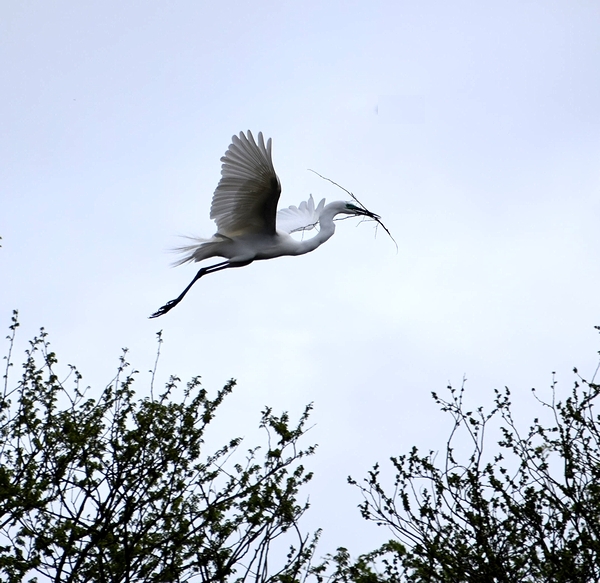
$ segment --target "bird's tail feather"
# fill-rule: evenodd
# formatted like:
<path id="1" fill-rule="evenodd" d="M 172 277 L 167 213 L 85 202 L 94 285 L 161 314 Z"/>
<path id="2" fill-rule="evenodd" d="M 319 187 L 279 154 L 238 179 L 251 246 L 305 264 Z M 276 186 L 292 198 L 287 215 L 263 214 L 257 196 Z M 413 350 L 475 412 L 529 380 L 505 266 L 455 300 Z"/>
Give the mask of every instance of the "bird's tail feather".
<path id="1" fill-rule="evenodd" d="M 172 264 L 178 266 L 187 263 L 191 263 L 198 262 L 211 257 L 222 256 L 217 250 L 222 247 L 223 242 L 229 238 L 220 235 L 215 235 L 209 239 L 198 237 L 185 237 L 194 243 L 182 246 L 173 249 L 173 252 L 181 254 L 183 256 Z"/>

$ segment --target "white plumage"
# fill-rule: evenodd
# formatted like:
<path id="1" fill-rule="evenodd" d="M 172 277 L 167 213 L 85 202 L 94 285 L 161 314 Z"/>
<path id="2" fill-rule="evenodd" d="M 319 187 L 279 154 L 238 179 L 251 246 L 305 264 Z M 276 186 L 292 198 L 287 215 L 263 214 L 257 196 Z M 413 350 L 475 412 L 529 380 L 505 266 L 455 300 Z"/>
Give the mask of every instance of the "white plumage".
<path id="1" fill-rule="evenodd" d="M 197 280 L 206 274 L 224 269 L 244 266 L 256 260 L 272 258 L 287 255 L 299 255 L 312 251 L 330 238 L 335 232 L 334 217 L 339 214 L 363 216 L 378 219 L 377 215 L 351 202 L 338 201 L 325 205 L 325 198 L 315 207 L 312 195 L 298 206 L 292 206 L 276 211 L 281 191 L 281 185 L 273 166 L 271 138 L 265 143 L 262 133 L 258 133 L 258 144 L 254 139 L 253 134 L 249 131 L 232 137 L 232 142 L 222 159 L 222 176 L 213 196 L 210 215 L 217 225 L 217 233 L 209 239 L 193 238 L 194 243 L 178 249 L 183 255 L 178 264 L 201 261 L 213 257 L 224 257 L 227 261 L 201 268 L 180 296 L 161 307 L 151 318 L 163 315 L 178 304 Z M 289 233 L 313 229 L 318 224 L 320 229 L 316 235 L 306 240 L 297 241 Z"/>
<path id="2" fill-rule="evenodd" d="M 320 215 L 325 205 L 325 199 L 322 199 L 315 209 L 314 198 L 310 195 L 308 201 L 302 201 L 298 207 L 293 205 L 278 211 L 276 217 L 276 226 L 278 231 L 289 233 L 300 231 L 311 230 L 318 224 Z"/>

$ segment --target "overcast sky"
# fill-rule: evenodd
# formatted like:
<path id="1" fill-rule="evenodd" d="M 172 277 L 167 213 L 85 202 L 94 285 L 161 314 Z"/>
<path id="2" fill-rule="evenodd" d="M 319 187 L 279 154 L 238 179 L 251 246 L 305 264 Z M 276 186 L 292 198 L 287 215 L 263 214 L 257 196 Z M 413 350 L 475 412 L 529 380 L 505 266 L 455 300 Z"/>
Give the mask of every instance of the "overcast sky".
<path id="1" fill-rule="evenodd" d="M 371 466 L 414 446 L 443 449 L 449 425 L 429 396 L 467 377 L 467 401 L 489 405 L 494 389 L 509 385 L 525 420 L 534 408 L 530 387 L 547 390 L 554 370 L 563 395 L 571 388 L 574 365 L 590 378 L 596 367 L 600 340 L 593 326 L 600 323 L 600 4 L 593 0 L 286 2 L 117 1 L 19 2 L 0 4 L 0 124 L 0 326 L 7 329 L 13 307 L 20 310 L 20 351 L 40 326 L 45 326 L 62 365 L 74 363 L 97 392 L 113 377 L 121 347 L 130 348 L 129 360 L 140 372 L 137 389 L 144 396 L 160 328 L 165 340 L 158 377 L 202 375 L 205 387 L 214 392 L 233 376 L 240 383 L 215 422 L 215 436 L 245 435 L 253 446 L 261 410 L 266 404 L 297 416 L 311 400 L 315 407 L 309 441 L 321 444 L 310 466 L 317 474 L 309 490 L 312 506 L 305 528 L 325 526 L 322 554 L 344 544 L 354 552 L 370 550 L 387 535 L 359 518 L 358 493 L 344 483 L 349 473 L 360 480 Z M 257 263 L 203 278 L 176 309 L 157 321 L 147 316 L 180 293 L 198 267 L 169 268 L 180 235 L 211 235 L 210 201 L 220 176 L 220 161 L 234 133 L 249 129 L 273 138 L 273 160 L 283 186 L 281 205 L 297 204 L 308 197 L 344 200 L 345 194 L 306 170 L 311 168 L 343 185 L 386 222 L 400 249 L 372 224 L 352 219 L 339 223 L 334 237 L 312 254 Z"/>

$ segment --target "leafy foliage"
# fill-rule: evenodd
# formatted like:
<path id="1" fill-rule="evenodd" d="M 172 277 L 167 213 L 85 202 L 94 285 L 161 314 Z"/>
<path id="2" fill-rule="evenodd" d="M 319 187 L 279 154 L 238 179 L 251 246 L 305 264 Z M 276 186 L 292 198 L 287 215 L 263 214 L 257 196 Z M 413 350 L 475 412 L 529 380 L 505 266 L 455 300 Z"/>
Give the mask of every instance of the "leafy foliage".
<path id="1" fill-rule="evenodd" d="M 363 583 L 386 582 L 552 582 L 587 583 L 600 580 L 600 416 L 595 409 L 600 395 L 600 385 L 579 378 L 565 402 L 555 401 L 555 382 L 550 403 L 534 395 L 548 422 L 535 418 L 525 433 L 519 430 L 513 416 L 509 390 L 497 391 L 492 412 L 466 410 L 463 403 L 464 386 L 458 391 L 449 386 L 450 399 L 445 400 L 433 393 L 434 400 L 454 421 L 441 464 L 433 450 L 424 456 L 414 447 L 406 454 L 391 458 L 395 478 L 391 490 L 382 485 L 380 467 L 376 464 L 362 483 L 349 479 L 362 493 L 361 513 L 365 519 L 389 528 L 395 536 L 389 543 L 353 562 L 344 553 L 328 557 L 337 570 L 330 579 Z M 491 455 L 488 434 L 495 429 L 499 436 L 495 453 Z"/>
<path id="2" fill-rule="evenodd" d="M 263 411 L 259 426 L 267 433 L 267 448 L 254 447 L 242 455 L 240 438 L 236 438 L 208 456 L 204 451 L 204 436 L 220 405 L 236 384 L 232 380 L 211 399 L 197 377 L 188 382 L 179 401 L 173 396 L 181 381 L 173 376 L 160 396 L 136 400 L 133 388 L 136 371 L 131 370 L 123 352 L 116 376 L 96 399 L 87 396 L 89 389 L 81 390 L 81 375 L 71 366 L 72 389 L 68 390 L 54 371 L 57 361 L 44 331 L 30 342 L 20 381 L 12 389 L 8 383 L 12 349 L 18 322 L 14 312 L 3 392 L 0 398 L 0 572 L 3 580 L 16 583 L 35 573 L 55 582 L 170 582 L 194 580 L 209 581 L 296 581 L 308 567 L 318 536 L 302 534 L 297 523 L 309 504 L 297 502 L 299 488 L 312 478 L 300 461 L 314 452 L 314 447 L 301 448 L 299 442 L 304 433 L 311 407 L 307 407 L 297 423 L 293 425 L 287 413 L 277 416 L 268 408 Z M 288 537 L 275 567 L 271 547 L 282 534 Z"/>
<path id="3" fill-rule="evenodd" d="M 541 412 L 524 432 L 514 420 L 510 390 L 497 391 L 491 411 L 466 409 L 463 385 L 459 391 L 449 386 L 449 397 L 432 396 L 454 423 L 442 457 L 431 451 L 424 455 L 414 446 L 408 453 L 391 458 L 394 481 L 388 487 L 377 463 L 363 482 L 348 481 L 362 492 L 361 516 L 392 531 L 393 539 L 354 560 L 344 546 L 314 565 L 318 534 L 302 534 L 298 523 L 309 504 L 298 502 L 299 489 L 312 478 L 301 463 L 316 447 L 300 447 L 311 409 L 309 405 L 295 424 L 286 413 L 278 416 L 266 407 L 259 422 L 266 435 L 266 446 L 243 451 L 238 437 L 207 454 L 206 433 L 224 399 L 235 388 L 232 380 L 212 398 L 194 377 L 175 399 L 181 380 L 172 376 L 162 394 L 154 398 L 154 373 L 148 398 L 136 399 L 133 389 L 135 374 L 122 354 L 115 379 L 94 399 L 81 386 L 81 375 L 71 366 L 69 390 L 55 372 L 57 360 L 43 331 L 30 343 L 20 380 L 12 388 L 9 378 L 17 319 L 14 313 L 3 390 L 0 396 L 0 577 L 9 583 L 38 580 L 61 582 L 224 582 L 297 583 L 312 580 L 318 583 L 537 582 L 578 583 L 600 581 L 600 416 L 596 412 L 600 386 L 579 376 L 569 397 L 557 402 L 554 383 L 549 402 L 534 396 Z"/>

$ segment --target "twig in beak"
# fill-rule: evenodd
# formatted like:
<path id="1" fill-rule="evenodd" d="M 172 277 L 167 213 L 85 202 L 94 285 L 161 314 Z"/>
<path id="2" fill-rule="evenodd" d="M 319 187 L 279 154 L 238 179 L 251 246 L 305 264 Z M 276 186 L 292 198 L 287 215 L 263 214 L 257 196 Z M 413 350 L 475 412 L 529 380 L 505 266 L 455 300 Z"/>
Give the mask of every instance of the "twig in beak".
<path id="1" fill-rule="evenodd" d="M 308 170 L 312 172 L 321 178 L 331 183 L 341 189 L 349 195 L 359 207 L 365 211 L 366 215 L 364 215 L 374 220 L 381 226 L 394 243 L 398 252 L 399 248 L 397 243 L 386 226 L 382 222 L 380 217 L 367 209 L 357 198 L 354 194 L 334 181 L 328 178 L 323 176 L 317 172 L 311 169 Z"/>

